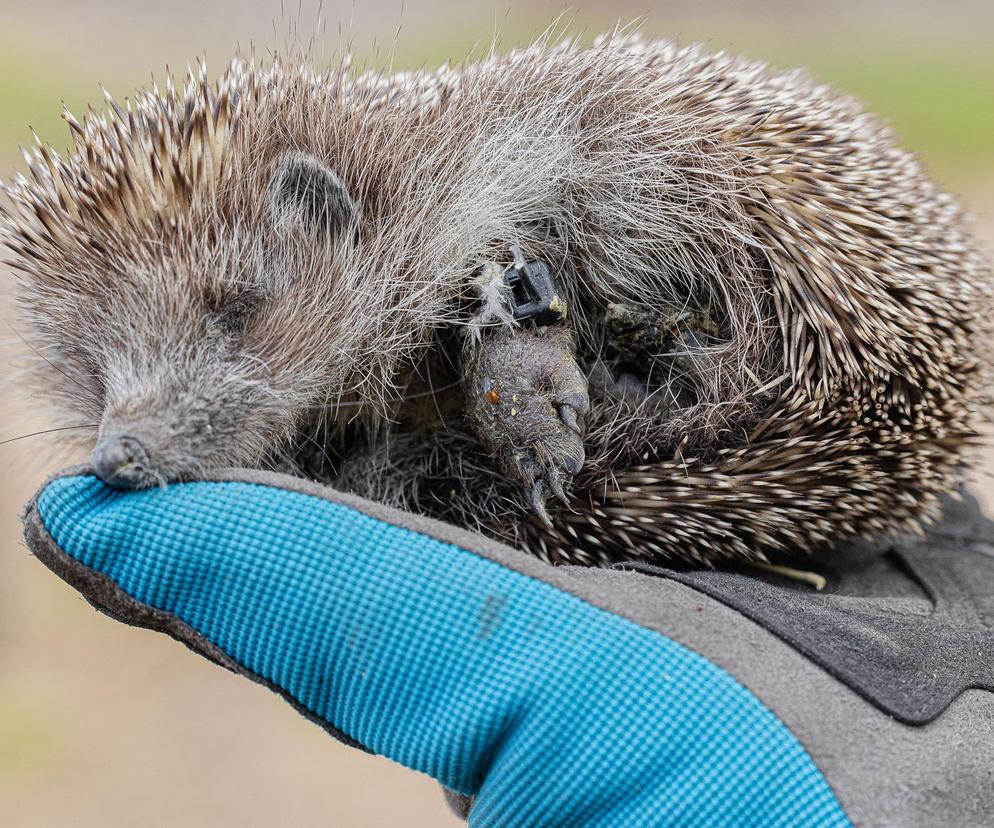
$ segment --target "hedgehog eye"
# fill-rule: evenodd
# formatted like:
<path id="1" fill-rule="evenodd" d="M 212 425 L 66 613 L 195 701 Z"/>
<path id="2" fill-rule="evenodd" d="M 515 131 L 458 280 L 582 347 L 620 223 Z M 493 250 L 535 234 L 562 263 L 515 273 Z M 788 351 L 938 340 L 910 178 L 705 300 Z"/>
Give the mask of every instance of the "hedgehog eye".
<path id="1" fill-rule="evenodd" d="M 311 155 L 303 153 L 296 153 L 286 158 L 278 167 L 269 188 L 269 207 L 271 216 L 275 225 L 298 224 L 329 239 L 347 235 L 346 231 L 354 230 L 356 223 L 356 206 L 345 185 L 336 173 Z"/>
<path id="2" fill-rule="evenodd" d="M 242 333 L 255 305 L 255 296 L 243 296 L 228 305 L 219 316 L 219 320 L 226 333 L 234 335 Z"/>
<path id="3" fill-rule="evenodd" d="M 213 292 L 205 296 L 205 304 L 214 324 L 227 335 L 237 335 L 243 332 L 247 321 L 259 300 L 256 292 L 246 290 L 233 295 Z"/>

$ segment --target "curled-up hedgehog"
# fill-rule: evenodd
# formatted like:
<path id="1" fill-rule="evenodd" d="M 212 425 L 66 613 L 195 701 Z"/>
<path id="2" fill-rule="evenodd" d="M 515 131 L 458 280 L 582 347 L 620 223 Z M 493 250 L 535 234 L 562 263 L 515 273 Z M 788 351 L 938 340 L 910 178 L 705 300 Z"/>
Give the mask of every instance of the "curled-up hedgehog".
<path id="1" fill-rule="evenodd" d="M 702 50 L 611 35 L 588 47 L 542 44 L 454 69 L 388 76 L 355 73 L 346 62 L 322 75 L 293 60 L 264 69 L 238 60 L 213 84 L 203 70 L 78 121 L 67 113 L 75 147 L 67 157 L 41 145 L 29 156 L 30 174 L 11 181 L 2 236 L 13 257 L 39 384 L 55 398 L 67 425 L 99 423 L 91 461 L 101 479 L 123 489 L 161 485 L 231 465 L 283 469 L 495 536 L 553 562 L 600 564 L 629 558 L 707 563 L 760 561 L 816 552 L 846 538 L 913 529 L 938 511 L 939 495 L 954 488 L 982 414 L 988 359 L 991 274 L 954 199 L 939 190 L 877 120 L 805 76 Z"/>

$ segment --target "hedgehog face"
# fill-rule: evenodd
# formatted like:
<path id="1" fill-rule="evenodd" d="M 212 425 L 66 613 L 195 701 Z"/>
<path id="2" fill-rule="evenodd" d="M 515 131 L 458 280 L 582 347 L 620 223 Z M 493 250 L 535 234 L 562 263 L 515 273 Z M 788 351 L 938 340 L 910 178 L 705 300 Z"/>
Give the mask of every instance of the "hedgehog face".
<path id="1" fill-rule="evenodd" d="M 122 488 L 141 488 L 227 465 L 259 464 L 264 457 L 277 457 L 308 402 L 307 387 L 340 387 L 350 362 L 335 314 L 356 310 L 339 294 L 342 262 L 355 240 L 357 208 L 337 174 L 308 154 L 292 153 L 277 161 L 267 192 L 267 221 L 244 229 L 225 227 L 214 256 L 202 257 L 211 244 L 202 236 L 193 247 L 201 256 L 200 261 L 185 260 L 182 254 L 162 266 L 169 271 L 142 280 L 144 290 L 118 301 L 106 324 L 116 329 L 116 347 L 104 350 L 100 372 L 105 386 L 99 437 L 91 459 L 97 474 L 108 483 Z M 326 337 L 334 331 L 335 348 Z M 322 308 L 329 309 L 322 325 Z"/>
<path id="2" fill-rule="evenodd" d="M 121 222 L 88 221 L 86 245 L 77 257 L 51 256 L 45 246 L 22 232 L 15 249 L 29 260 L 21 296 L 37 348 L 45 391 L 56 395 L 73 421 L 100 423 L 92 460 L 99 477 L 121 488 L 144 488 L 230 465 L 259 465 L 278 457 L 319 390 L 325 400 L 329 389 L 340 389 L 362 356 L 343 330 L 346 320 L 365 316 L 356 304 L 364 298 L 345 274 L 357 240 L 355 203 L 336 174 L 311 156 L 294 152 L 276 160 L 242 186 L 255 186 L 263 210 L 242 209 L 246 191 L 234 188 L 206 204 L 194 203 L 164 233 L 161 225 L 141 238 Z M 127 259 L 105 255 L 107 249 L 125 253 Z"/>

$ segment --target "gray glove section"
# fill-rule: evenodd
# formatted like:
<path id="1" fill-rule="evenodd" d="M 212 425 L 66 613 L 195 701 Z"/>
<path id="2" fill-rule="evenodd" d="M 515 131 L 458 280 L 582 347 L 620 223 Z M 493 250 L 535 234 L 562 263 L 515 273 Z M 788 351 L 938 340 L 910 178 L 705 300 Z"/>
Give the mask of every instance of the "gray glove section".
<path id="1" fill-rule="evenodd" d="M 994 692 L 969 688 L 937 712 L 927 724 L 911 725 L 896 719 L 774 633 L 717 599 L 673 578 L 639 572 L 549 566 L 528 555 L 459 528 L 395 510 L 295 478 L 270 473 L 236 470 L 213 475 L 208 479 L 252 482 L 292 490 L 343 504 L 367 514 L 459 546 L 533 578 L 543 580 L 582 599 L 674 639 L 729 672 L 771 709 L 801 742 L 827 778 L 844 810 L 856 826 L 879 828 L 964 828 L 994 825 Z M 97 577 L 72 562 L 53 544 L 30 503 L 24 513 L 26 533 L 32 550 L 55 572 L 94 599 L 100 608 L 124 620 L 164 630 L 213 660 L 242 673 L 240 668 L 183 629 L 175 628 L 175 619 L 154 617 L 110 583 L 86 584 L 86 578 Z M 936 617 L 931 599 L 914 581 L 868 547 L 851 550 L 863 563 L 865 577 L 854 578 L 846 590 L 874 600 L 900 599 L 904 608 L 921 618 Z M 926 539 L 948 557 L 966 549 L 969 555 L 990 555 L 994 529 L 971 502 L 953 511 Z M 994 576 L 988 568 L 977 576 L 975 594 L 994 597 Z M 793 602 L 794 587 L 776 587 L 757 581 L 759 590 L 781 590 L 785 603 Z M 960 625 L 960 634 L 978 635 L 983 623 Z M 963 649 L 962 664 L 975 666 L 969 649 Z M 976 644 L 989 647 L 990 638 L 974 639 Z M 804 624 L 802 612 L 791 623 Z M 878 653 L 890 652 L 885 641 Z M 62 473 L 87 473 L 85 468 Z"/>
<path id="2" fill-rule="evenodd" d="M 735 608 L 798 649 L 885 712 L 910 725 L 931 722 L 968 688 L 994 689 L 994 556 L 990 552 L 994 523 L 976 523 L 969 537 L 949 538 L 936 531 L 926 539 L 899 540 L 883 553 L 864 544 L 828 561 L 820 571 L 829 577 L 828 591 L 818 594 L 805 585 L 789 582 L 771 583 L 757 579 L 756 573 L 676 571 L 653 567 L 633 568 L 683 582 Z M 975 500 L 947 504 L 946 525 L 964 525 L 963 517 L 980 513 Z"/>

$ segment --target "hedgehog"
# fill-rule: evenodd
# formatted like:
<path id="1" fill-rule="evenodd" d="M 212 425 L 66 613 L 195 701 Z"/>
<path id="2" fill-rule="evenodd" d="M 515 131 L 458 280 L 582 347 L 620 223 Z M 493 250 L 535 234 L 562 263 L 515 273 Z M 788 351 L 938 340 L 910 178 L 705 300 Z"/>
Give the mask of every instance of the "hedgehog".
<path id="1" fill-rule="evenodd" d="M 917 530 L 938 515 L 942 495 L 957 488 L 986 414 L 991 272 L 955 199 L 940 190 L 882 123 L 806 75 L 699 48 L 614 32 L 589 45 L 548 39 L 456 67 L 392 74 L 355 70 L 347 57 L 320 73 L 304 58 L 235 59 L 216 81 L 199 64 L 178 88 L 171 79 L 80 120 L 65 112 L 74 147 L 64 155 L 41 143 L 26 156 L 29 170 L 7 183 L 2 235 L 16 273 L 34 384 L 53 405 L 62 427 L 91 435 L 93 469 L 109 485 L 133 490 L 196 478 L 228 465 L 289 472 L 495 537 L 555 564 L 607 565 L 628 561 L 715 565 L 784 560 L 821 553 L 843 540 Z"/>

